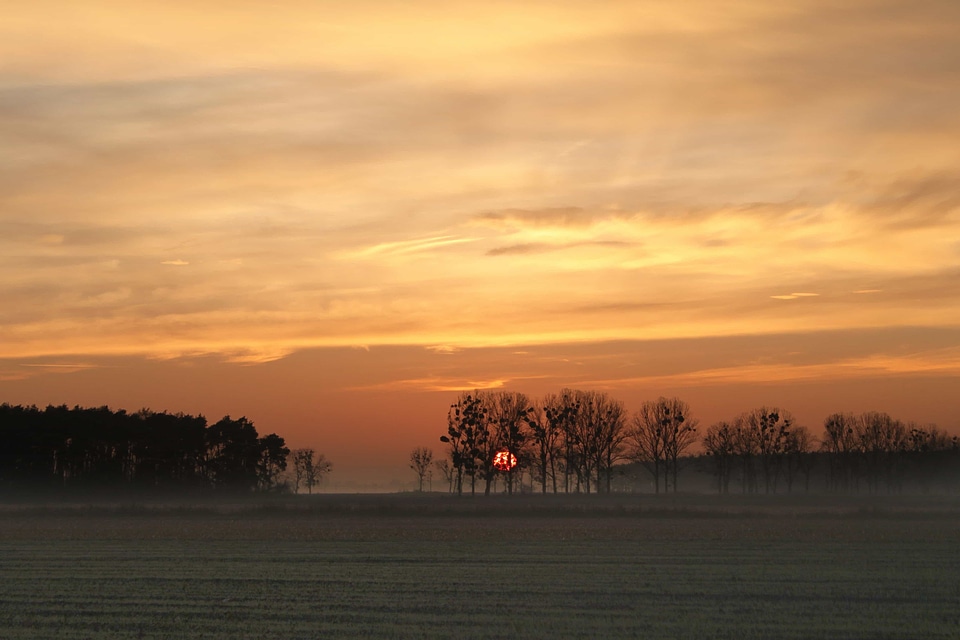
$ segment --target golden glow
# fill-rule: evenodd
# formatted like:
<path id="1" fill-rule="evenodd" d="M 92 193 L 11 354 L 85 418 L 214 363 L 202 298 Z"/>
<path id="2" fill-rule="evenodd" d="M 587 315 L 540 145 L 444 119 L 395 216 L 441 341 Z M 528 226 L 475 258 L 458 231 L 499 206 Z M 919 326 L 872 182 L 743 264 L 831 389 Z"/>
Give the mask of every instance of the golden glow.
<path id="1" fill-rule="evenodd" d="M 453 362 L 473 361 L 476 351 L 625 342 L 767 337 L 919 328 L 928 333 L 958 327 L 960 243 L 960 94 L 956 83 L 960 4 L 950 0 L 832 6 L 819 2 L 593 2 L 353 1 L 258 3 L 137 0 L 37 0 L 6 6 L 0 30 L 0 379 L 66 379 L 95 371 L 77 366 L 103 358 L 136 357 L 155 364 L 205 359 L 244 365 L 282 362 L 316 348 L 404 346 Z M 843 359 L 821 344 L 802 362 L 706 362 L 694 353 L 682 371 L 599 370 L 566 378 L 623 388 L 627 381 L 684 385 L 916 375 L 956 376 L 954 360 L 921 341 L 910 355 L 892 338 Z M 413 371 L 384 362 L 342 387 L 358 393 L 496 388 L 557 378 L 540 364 L 449 370 L 432 364 Z"/>

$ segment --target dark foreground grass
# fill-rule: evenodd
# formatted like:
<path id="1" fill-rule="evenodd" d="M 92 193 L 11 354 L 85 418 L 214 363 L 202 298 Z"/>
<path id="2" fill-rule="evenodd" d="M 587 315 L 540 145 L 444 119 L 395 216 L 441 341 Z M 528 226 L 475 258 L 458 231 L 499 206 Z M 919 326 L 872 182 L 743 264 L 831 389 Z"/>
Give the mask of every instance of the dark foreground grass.
<path id="1" fill-rule="evenodd" d="M 917 508 L 905 501 L 863 506 L 732 502 L 724 509 L 700 509 L 697 497 L 682 503 L 660 501 L 638 510 L 635 502 L 608 501 L 594 510 L 577 498 L 547 510 L 517 509 L 518 502 L 460 503 L 428 498 L 403 506 L 402 498 L 355 498 L 336 497 L 317 501 L 255 506 L 97 507 L 12 508 L 0 511 L 0 638 L 228 638 L 417 637 L 860 638 L 960 638 L 960 515 L 952 508 Z"/>

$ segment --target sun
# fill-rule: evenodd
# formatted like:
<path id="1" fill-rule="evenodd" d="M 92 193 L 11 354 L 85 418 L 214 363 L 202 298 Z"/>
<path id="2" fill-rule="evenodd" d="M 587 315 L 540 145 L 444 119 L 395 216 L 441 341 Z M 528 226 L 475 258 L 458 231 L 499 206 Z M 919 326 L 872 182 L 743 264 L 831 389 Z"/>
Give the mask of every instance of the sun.
<path id="1" fill-rule="evenodd" d="M 511 470 L 517 466 L 517 458 L 508 449 L 502 449 L 504 450 L 497 451 L 493 460 L 493 465 L 497 470 L 507 472 Z"/>

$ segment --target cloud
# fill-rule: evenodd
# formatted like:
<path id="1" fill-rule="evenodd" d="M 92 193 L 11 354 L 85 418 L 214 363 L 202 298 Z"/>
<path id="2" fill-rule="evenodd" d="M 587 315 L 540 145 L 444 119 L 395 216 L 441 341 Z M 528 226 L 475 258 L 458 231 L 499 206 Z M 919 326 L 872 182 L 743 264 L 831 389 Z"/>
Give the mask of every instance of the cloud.
<path id="1" fill-rule="evenodd" d="M 487 251 L 486 255 L 490 256 L 513 255 L 522 255 L 551 252 L 584 247 L 619 248 L 633 246 L 633 243 L 611 240 L 593 240 L 595 241 L 571 242 L 559 244 L 539 243 L 528 243 L 495 247 Z"/>
<path id="2" fill-rule="evenodd" d="M 781 363 L 741 365 L 710 369 L 704 369 L 666 375 L 653 375 L 629 378 L 585 381 L 586 386 L 605 388 L 618 388 L 636 386 L 717 386 L 751 384 L 766 384 L 773 385 L 791 382 L 823 382 L 911 375 L 960 377 L 960 349 L 949 348 L 931 352 L 900 356 L 892 355 L 879 355 L 856 358 L 840 359 L 814 364 L 801 365 Z"/>
<path id="3" fill-rule="evenodd" d="M 589 212 L 577 207 L 565 207 L 536 210 L 511 209 L 484 212 L 474 215 L 471 220 L 475 224 L 497 228 L 521 226 L 541 226 L 582 227 L 590 225 L 599 217 L 597 213 Z M 600 214 L 604 217 L 610 214 Z"/>
<path id="4" fill-rule="evenodd" d="M 452 345 L 431 345 L 426 347 L 426 349 L 434 353 L 448 355 L 460 352 L 462 348 Z"/>
<path id="5" fill-rule="evenodd" d="M 795 293 L 775 295 L 769 296 L 774 299 L 785 300 L 791 300 L 800 298 L 817 297 L 821 294 L 816 293 L 802 292 L 795 292 Z"/>
<path id="6" fill-rule="evenodd" d="M 475 239 L 450 236 L 438 236 L 434 237 L 399 241 L 385 242 L 361 249 L 346 252 L 344 257 L 354 257 L 359 258 L 376 256 L 381 254 L 392 255 L 401 255 L 425 252 L 474 241 Z"/>
<path id="7" fill-rule="evenodd" d="M 936 227 L 960 225 L 960 174 L 943 172 L 938 172 L 933 174 L 904 176 L 895 179 L 892 183 L 874 186 L 875 195 L 869 196 L 863 208 L 864 214 L 880 220 L 895 230 L 907 230 L 928 227 Z"/>
<path id="8" fill-rule="evenodd" d="M 104 365 L 85 362 L 46 362 L 42 363 L 30 362 L 13 362 L 0 360 L 0 381 L 14 381 L 25 380 L 39 376 L 49 374 L 60 375 L 71 374 L 92 369 L 100 368 Z"/>
<path id="9" fill-rule="evenodd" d="M 423 378 L 396 380 L 376 384 L 350 388 L 353 391 L 405 391 L 428 392 L 456 392 L 478 390 L 502 389 L 511 380 L 500 378 L 481 380 L 450 379 L 429 377 Z"/>
<path id="10" fill-rule="evenodd" d="M 0 161 L 0 290 L 0 356 L 222 353 L 225 358 L 256 361 L 317 346 L 365 344 L 478 345 L 667 338 L 914 324 L 928 328 L 953 324 L 960 307 L 956 268 L 958 253 L 957 139 L 960 134 L 956 4 L 950 2 L 825 4 L 813 1 L 782 6 L 744 1 L 717 11 L 714 3 L 530 3 L 520 7 L 437 5 L 418 7 L 373 1 L 363 13 L 347 3 L 326 3 L 323 9 L 210 6 L 186 19 L 178 6 L 132 4 L 104 13 L 92 5 L 16 6 L 0 27 L 0 58 L 6 61 L 0 99 L 6 153 Z M 803 298 L 818 291 L 815 303 L 774 304 Z"/>

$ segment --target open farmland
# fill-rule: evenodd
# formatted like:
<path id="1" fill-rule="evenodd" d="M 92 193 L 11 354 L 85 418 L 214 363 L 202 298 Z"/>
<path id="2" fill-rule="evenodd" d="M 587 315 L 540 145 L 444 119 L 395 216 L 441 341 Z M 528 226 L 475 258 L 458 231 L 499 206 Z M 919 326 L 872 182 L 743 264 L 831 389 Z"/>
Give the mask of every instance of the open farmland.
<path id="1" fill-rule="evenodd" d="M 960 638 L 960 506 L 955 499 L 791 500 L 574 496 L 455 499 L 445 496 L 319 496 L 263 504 L 6 506 L 0 520 L 0 638 L 156 638 L 478 637 Z"/>

